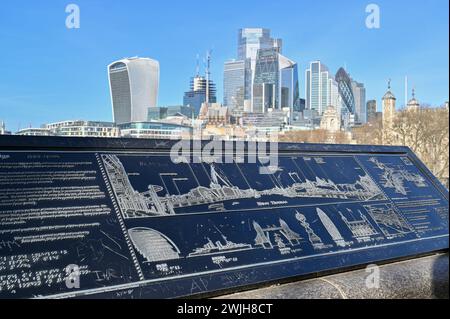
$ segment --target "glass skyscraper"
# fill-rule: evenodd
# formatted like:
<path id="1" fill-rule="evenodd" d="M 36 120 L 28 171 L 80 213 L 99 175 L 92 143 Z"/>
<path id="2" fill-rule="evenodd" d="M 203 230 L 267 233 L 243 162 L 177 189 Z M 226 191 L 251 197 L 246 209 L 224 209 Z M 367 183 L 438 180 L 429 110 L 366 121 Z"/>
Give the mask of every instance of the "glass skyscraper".
<path id="1" fill-rule="evenodd" d="M 261 49 L 268 49 L 277 48 L 279 53 L 281 53 L 282 45 L 281 39 L 275 39 L 271 37 L 269 29 L 259 28 L 244 28 L 239 30 L 238 37 L 238 60 L 245 61 L 248 63 L 249 70 L 248 71 L 249 76 L 245 79 L 245 99 L 251 100 L 253 105 L 253 86 L 255 75 L 256 62 L 258 55 L 258 51 Z"/>
<path id="2" fill-rule="evenodd" d="M 298 75 L 298 65 L 294 62 L 280 54 L 279 53 L 280 81 L 280 108 L 301 109 L 300 102 L 299 80 Z"/>
<path id="3" fill-rule="evenodd" d="M 360 83 L 356 81 L 352 81 L 352 88 L 355 101 L 355 119 L 358 123 L 362 123 L 363 124 L 367 122 L 367 114 L 366 95 L 366 91 L 363 83 Z"/>
<path id="4" fill-rule="evenodd" d="M 275 39 L 271 37 L 270 30 L 262 28 L 244 28 L 239 30 L 238 39 L 238 49 L 237 60 L 226 62 L 224 66 L 224 105 L 238 112 L 244 109 L 248 112 L 265 113 L 268 109 L 295 108 L 300 109 L 298 74 L 297 64 L 281 55 L 282 45 L 281 39 Z"/>
<path id="5" fill-rule="evenodd" d="M 278 48 L 273 48 L 269 49 L 259 49 L 255 68 L 255 72 L 253 88 L 253 112 L 258 113 L 266 113 L 269 108 L 276 109 L 288 108 L 292 111 L 294 107 L 300 103 L 299 98 L 299 89 L 297 64 L 280 54 Z"/>
<path id="6" fill-rule="evenodd" d="M 185 92 L 183 100 L 183 105 L 187 107 L 191 107 L 193 109 L 195 116 L 198 116 L 202 103 L 206 102 L 207 98 L 207 81 L 209 89 L 208 91 L 209 99 L 208 103 L 217 103 L 216 92 L 216 87 L 213 81 L 209 79 L 208 82 L 205 77 L 197 75 L 191 79 L 190 86 L 190 91 Z"/>
<path id="7" fill-rule="evenodd" d="M 246 83 L 249 79 L 251 77 L 249 59 L 236 61 L 234 60 L 225 62 L 224 69 L 224 84 L 223 82 L 224 90 L 223 105 L 229 107 L 230 110 L 235 113 L 244 112 L 244 101 L 250 98 L 245 89 Z"/>
<path id="8" fill-rule="evenodd" d="M 269 49 L 259 49 L 255 69 L 255 73 L 253 87 L 253 112 L 260 113 L 265 113 L 268 108 L 276 108 L 279 101 L 279 96 L 277 90 L 279 86 L 279 76 L 280 78 L 279 66 L 278 49 L 274 48 Z"/>
<path id="9" fill-rule="evenodd" d="M 340 68 L 337 73 L 335 78 L 338 84 L 339 94 L 341 98 L 342 102 L 342 112 L 353 114 L 355 114 L 355 100 L 353 92 L 352 81 L 350 77 L 344 69 Z"/>
<path id="10" fill-rule="evenodd" d="M 249 58 L 254 63 L 256 60 L 259 49 L 269 49 L 274 47 L 278 48 L 281 54 L 282 43 L 281 39 L 275 39 L 271 38 L 270 30 L 262 28 L 244 28 L 239 30 L 238 41 L 238 60 L 244 60 Z"/>
<path id="11" fill-rule="evenodd" d="M 341 108 L 342 102 L 341 98 L 339 94 L 338 84 L 334 78 L 329 78 L 329 82 L 328 93 L 329 99 L 327 105 L 329 106 L 333 106 L 340 117 L 341 114 Z"/>
<path id="12" fill-rule="evenodd" d="M 326 65 L 323 64 L 319 61 L 314 61 L 310 63 L 310 68 L 306 70 L 305 77 L 305 87 L 306 105 L 306 109 L 313 110 L 317 111 L 320 116 L 326 109 L 330 100 L 329 89 L 330 84 L 329 82 L 330 78 L 329 71 Z"/>
<path id="13" fill-rule="evenodd" d="M 129 58 L 114 62 L 108 66 L 108 70 L 114 122 L 118 124 L 131 122 L 146 121 L 147 117 L 147 109 L 151 107 L 156 107 L 159 85 L 159 62 L 148 58 Z"/>
<path id="14" fill-rule="evenodd" d="M 375 100 L 368 100 L 366 106 L 367 118 L 367 122 L 372 122 L 376 120 L 377 112 L 377 101 Z"/>

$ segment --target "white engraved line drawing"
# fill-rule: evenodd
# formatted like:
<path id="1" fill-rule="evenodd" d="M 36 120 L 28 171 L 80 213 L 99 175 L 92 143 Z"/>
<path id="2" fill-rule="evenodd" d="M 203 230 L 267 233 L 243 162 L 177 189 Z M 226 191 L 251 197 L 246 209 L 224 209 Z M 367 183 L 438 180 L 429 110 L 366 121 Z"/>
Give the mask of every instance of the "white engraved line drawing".
<path id="1" fill-rule="evenodd" d="M 408 157 L 403 157 L 404 156 L 400 157 L 400 158 L 406 166 L 414 166 L 414 165 Z"/>
<path id="2" fill-rule="evenodd" d="M 134 190 L 130 182 L 123 166 L 119 159 L 114 155 L 101 155 L 109 178 L 120 207 L 125 218 L 129 218 L 141 216 L 147 216 L 152 213 L 158 215 L 158 211 L 164 211 L 168 214 L 173 213 L 173 208 L 169 207 L 163 207 L 164 203 L 159 200 L 156 193 L 164 189 L 161 186 L 151 185 L 147 193 L 153 201 L 152 200 L 153 206 L 148 205 L 147 201 L 144 195 Z"/>
<path id="3" fill-rule="evenodd" d="M 111 190 L 111 186 L 99 155 L 97 152 L 95 155 L 102 177 L 107 188 L 108 193 L 112 203 L 123 235 L 126 241 L 128 249 L 132 258 L 135 267 L 138 274 L 139 280 L 143 281 L 145 279 L 140 265 L 137 259 L 137 257 L 130 241 L 125 224 L 123 218 L 116 201 L 116 197 L 114 195 L 113 190 Z"/>
<path id="4" fill-rule="evenodd" d="M 298 211 L 296 209 L 296 214 L 295 216 L 302 226 L 306 231 L 308 235 L 308 238 L 310 242 L 314 249 L 325 249 L 331 247 L 331 245 L 325 245 L 322 240 L 313 230 L 310 226 L 310 225 L 307 221 L 305 216 Z"/>
<path id="5" fill-rule="evenodd" d="M 340 247 L 344 247 L 348 246 L 352 243 L 350 242 L 346 242 L 341 234 L 335 225 L 327 215 L 324 211 L 319 208 L 316 208 L 317 213 L 322 223 L 332 238 L 336 245 Z"/>
<path id="6" fill-rule="evenodd" d="M 370 206 L 371 205 L 364 206 L 368 213 L 379 226 L 386 238 L 391 239 L 397 237 L 401 237 L 409 233 L 413 232 L 413 228 L 397 213 L 391 204 L 386 204 L 384 210 L 382 207 Z"/>
<path id="7" fill-rule="evenodd" d="M 366 242 L 371 240 L 371 237 L 379 234 L 372 225 L 366 216 L 358 209 L 360 219 L 354 217 L 351 210 L 347 208 L 347 210 L 353 219 L 351 220 L 340 211 L 339 212 L 340 216 L 352 233 L 355 239 L 359 242 Z"/>
<path id="8" fill-rule="evenodd" d="M 163 234 L 153 229 L 140 227 L 128 229 L 129 235 L 137 251 L 149 262 L 155 262 L 169 260 L 180 259 L 180 251 L 173 241 L 169 238 Z"/>
<path id="9" fill-rule="evenodd" d="M 391 166 L 387 164 L 380 162 L 376 157 L 372 157 L 368 160 L 373 163 L 378 169 L 382 170 L 381 178 L 383 186 L 387 188 L 394 188 L 396 192 L 406 196 L 408 192 L 404 183 L 406 181 L 414 183 L 418 187 L 427 187 L 425 180 L 421 175 L 412 173 L 404 169 L 399 166 Z"/>
<path id="10" fill-rule="evenodd" d="M 257 246 L 261 246 L 265 249 L 271 249 L 278 248 L 280 252 L 285 253 L 290 251 L 289 247 L 293 247 L 299 245 L 302 239 L 299 234 L 291 230 L 287 223 L 283 219 L 279 219 L 280 226 L 273 225 L 264 228 L 260 226 L 260 224 L 253 220 L 253 226 L 257 234 L 255 239 L 255 243 Z M 273 243 L 271 239 L 271 235 L 275 238 Z"/>
<path id="11" fill-rule="evenodd" d="M 367 175 L 362 176 L 353 184 L 336 184 L 332 181 L 316 177 L 315 181 L 307 180 L 303 183 L 295 172 L 288 173 L 293 182 L 291 186 L 278 185 L 273 188 L 260 191 L 250 188 L 243 190 L 232 184 L 224 175 L 219 173 L 214 164 L 210 164 L 210 176 L 211 182 L 209 187 L 199 186 L 184 194 L 168 194 L 163 197 L 158 195 L 164 188 L 158 185 L 149 185 L 148 191 L 141 193 L 134 190 L 123 166 L 116 155 L 102 155 L 106 170 L 125 218 L 132 218 L 150 216 L 175 215 L 175 208 L 187 207 L 205 204 L 211 204 L 224 201 L 248 198 L 259 198 L 263 196 L 277 195 L 292 198 L 308 197 L 350 199 L 355 198 L 365 201 L 384 198 L 382 192 L 371 178 Z M 177 175 L 165 173 L 164 176 Z"/>
<path id="12" fill-rule="evenodd" d="M 268 262 L 264 262 L 248 265 L 236 266 L 225 269 L 228 271 L 241 270 L 257 266 L 263 266 L 272 265 L 318 257 L 338 255 L 351 252 L 366 251 L 392 246 L 401 245 L 429 240 L 448 238 L 449 234 L 441 235 L 429 237 L 412 239 L 400 242 L 393 242 L 377 246 L 367 247 L 360 247 L 337 251 L 322 253 L 316 255 L 296 257 L 273 261 Z M 131 289 L 140 287 L 144 284 L 158 283 L 162 279 L 148 279 L 134 283 L 118 285 L 109 287 L 89 289 L 91 290 L 78 291 L 76 294 L 72 293 L 64 293 L 52 295 L 44 297 L 36 297 L 35 299 L 72 297 L 82 295 L 92 295 L 98 293 L 110 292 L 122 289 Z M 191 277 L 194 275 L 198 276 L 224 272 L 224 269 L 218 269 L 216 270 L 212 270 L 204 271 L 193 274 L 191 273 L 169 277 L 165 277 L 164 281 Z"/>
<path id="13" fill-rule="evenodd" d="M 220 240 L 214 242 L 208 237 L 206 237 L 207 243 L 203 246 L 199 248 L 194 249 L 194 251 L 187 256 L 189 257 L 201 256 L 208 255 L 213 255 L 225 253 L 230 252 L 234 252 L 252 249 L 254 248 L 249 244 L 235 243 L 227 239 L 227 238 L 215 225 L 214 227 L 220 235 L 225 243 L 224 245 Z"/>

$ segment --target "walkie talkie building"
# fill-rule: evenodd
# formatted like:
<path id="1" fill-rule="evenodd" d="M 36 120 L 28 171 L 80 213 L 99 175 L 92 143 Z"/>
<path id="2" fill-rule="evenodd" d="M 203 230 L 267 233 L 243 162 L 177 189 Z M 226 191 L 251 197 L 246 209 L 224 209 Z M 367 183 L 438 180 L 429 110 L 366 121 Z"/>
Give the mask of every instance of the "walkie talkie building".
<path id="1" fill-rule="evenodd" d="M 157 101 L 159 85 L 159 62 L 148 58 L 128 58 L 114 62 L 108 66 L 108 71 L 113 112 L 113 119 L 116 124 L 120 124 L 132 122 L 143 122 L 147 121 L 148 108 L 157 106 Z"/>

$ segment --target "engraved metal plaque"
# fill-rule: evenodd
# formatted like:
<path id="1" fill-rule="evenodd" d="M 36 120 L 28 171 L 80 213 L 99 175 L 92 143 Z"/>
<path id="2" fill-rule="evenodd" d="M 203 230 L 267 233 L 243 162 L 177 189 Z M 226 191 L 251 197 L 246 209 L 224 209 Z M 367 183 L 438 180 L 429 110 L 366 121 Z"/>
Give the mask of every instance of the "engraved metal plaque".
<path id="1" fill-rule="evenodd" d="M 187 160 L 174 161 L 169 152 L 176 141 L 0 136 L 0 298 L 72 297 L 131 298 L 163 298 L 210 294 L 295 277 L 419 255 L 448 248 L 448 192 L 408 148 L 400 147 L 291 144 L 279 144 L 278 165 L 269 173 L 262 173 L 263 162 L 249 160 L 250 150 L 233 150 L 234 161 L 224 160 L 223 155 L 207 158 L 191 151 Z"/>

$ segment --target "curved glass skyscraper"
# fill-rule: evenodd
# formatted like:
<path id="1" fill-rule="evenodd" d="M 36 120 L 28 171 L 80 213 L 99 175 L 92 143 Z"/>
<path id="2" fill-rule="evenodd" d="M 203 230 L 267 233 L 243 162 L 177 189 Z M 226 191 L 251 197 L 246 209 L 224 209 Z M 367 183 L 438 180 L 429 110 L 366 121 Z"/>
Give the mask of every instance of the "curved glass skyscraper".
<path id="1" fill-rule="evenodd" d="M 159 62 L 148 58 L 128 58 L 114 62 L 108 66 L 108 71 L 113 113 L 113 119 L 116 124 L 147 121 L 148 108 L 157 106 L 157 101 L 159 85 Z"/>
<path id="2" fill-rule="evenodd" d="M 335 79 L 338 84 L 338 91 L 342 101 L 342 113 L 348 113 L 355 114 L 355 100 L 352 88 L 352 80 L 344 69 L 345 68 L 340 68 L 337 73 Z"/>

